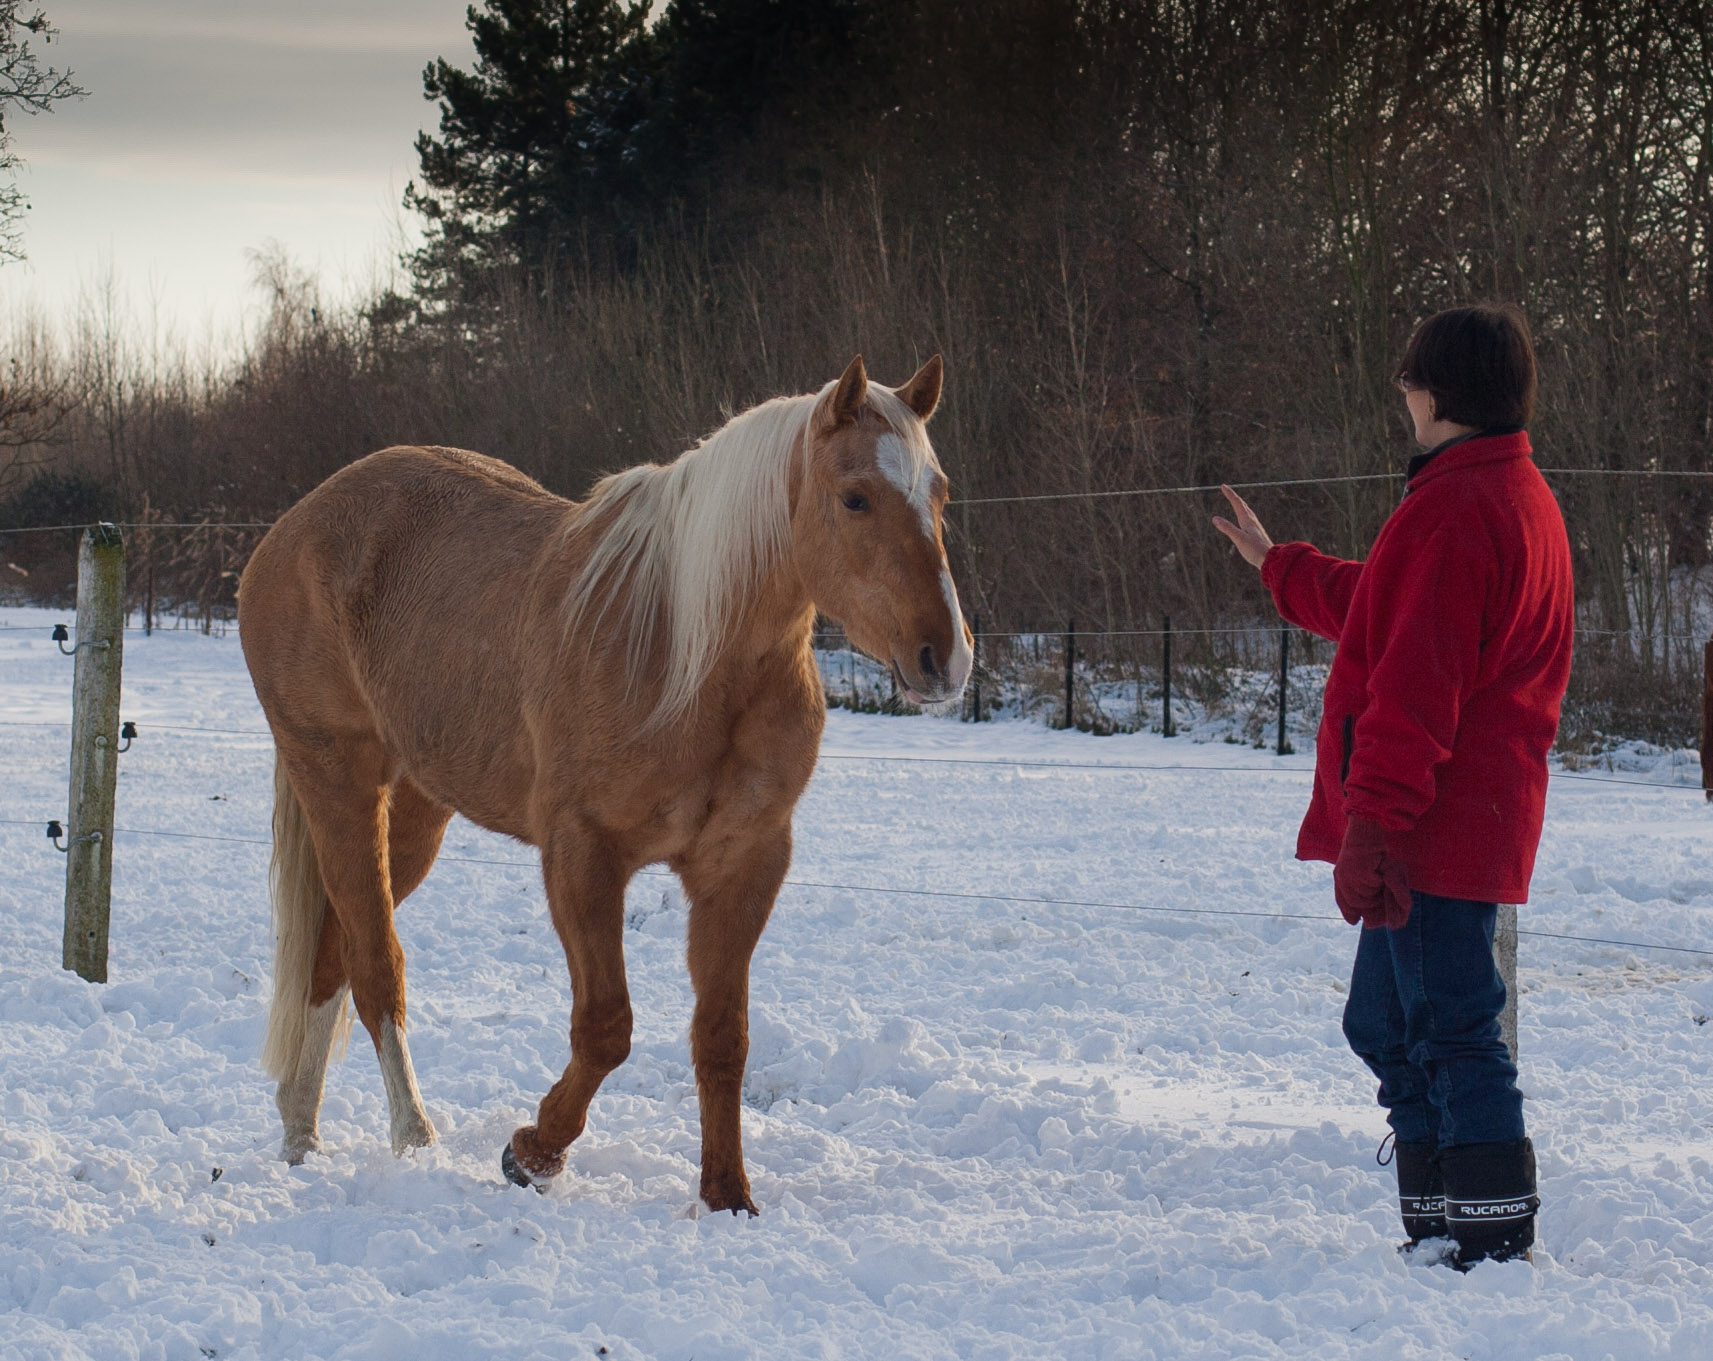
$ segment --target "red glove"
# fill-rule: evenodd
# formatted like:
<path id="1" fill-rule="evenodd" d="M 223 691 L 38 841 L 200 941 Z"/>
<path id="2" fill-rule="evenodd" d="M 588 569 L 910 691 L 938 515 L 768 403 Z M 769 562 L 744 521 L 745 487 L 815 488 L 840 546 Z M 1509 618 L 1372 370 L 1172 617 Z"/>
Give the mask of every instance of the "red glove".
<path id="1" fill-rule="evenodd" d="M 1354 815 L 1348 819 L 1347 829 L 1334 870 L 1335 898 L 1343 916 L 1352 926 L 1360 922 L 1367 928 L 1403 928 L 1411 915 L 1412 897 L 1404 865 L 1388 851 L 1385 831 L 1378 823 Z"/>

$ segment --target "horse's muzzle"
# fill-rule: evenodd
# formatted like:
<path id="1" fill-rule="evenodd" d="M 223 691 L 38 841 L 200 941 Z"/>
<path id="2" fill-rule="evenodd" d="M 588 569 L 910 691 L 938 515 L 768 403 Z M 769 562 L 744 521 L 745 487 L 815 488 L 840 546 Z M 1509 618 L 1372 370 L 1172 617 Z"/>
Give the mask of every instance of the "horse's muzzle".
<path id="1" fill-rule="evenodd" d="M 960 665 L 957 654 L 947 662 L 936 659 L 930 646 L 925 645 L 920 649 L 914 665 L 907 670 L 896 658 L 892 662 L 892 671 L 901 693 L 913 704 L 936 704 L 954 700 L 961 694 L 969 673 L 968 664 Z"/>

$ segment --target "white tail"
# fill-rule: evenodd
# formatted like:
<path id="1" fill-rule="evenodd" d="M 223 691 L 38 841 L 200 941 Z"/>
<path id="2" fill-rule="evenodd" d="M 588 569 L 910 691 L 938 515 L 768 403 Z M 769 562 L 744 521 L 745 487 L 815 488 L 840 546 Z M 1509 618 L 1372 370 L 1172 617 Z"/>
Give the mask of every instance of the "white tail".
<path id="1" fill-rule="evenodd" d="M 270 874 L 274 938 L 274 992 L 262 1054 L 263 1069 L 280 1082 L 290 1082 L 297 1073 L 306 1040 L 312 982 L 322 919 L 328 903 L 306 817 L 276 754 L 274 785 L 273 845 Z M 334 1056 L 343 1055 L 352 1025 L 350 1007 L 343 1007 L 332 1038 Z"/>

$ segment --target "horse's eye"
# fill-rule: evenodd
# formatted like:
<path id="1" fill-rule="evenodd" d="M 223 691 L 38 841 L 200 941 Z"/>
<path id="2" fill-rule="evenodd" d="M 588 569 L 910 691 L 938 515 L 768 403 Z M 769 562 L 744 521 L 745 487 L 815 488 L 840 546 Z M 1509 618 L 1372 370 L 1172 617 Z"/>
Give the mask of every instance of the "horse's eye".
<path id="1" fill-rule="evenodd" d="M 851 492 L 844 495 L 842 499 L 845 508 L 853 512 L 864 512 L 870 508 L 868 498 L 861 493 Z"/>

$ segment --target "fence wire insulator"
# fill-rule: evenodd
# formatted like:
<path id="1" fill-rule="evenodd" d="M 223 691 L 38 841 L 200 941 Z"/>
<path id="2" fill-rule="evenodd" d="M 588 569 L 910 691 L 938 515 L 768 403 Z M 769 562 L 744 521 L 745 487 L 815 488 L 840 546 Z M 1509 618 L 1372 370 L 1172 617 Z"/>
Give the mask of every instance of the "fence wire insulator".
<path id="1" fill-rule="evenodd" d="M 60 845 L 60 840 L 65 834 L 62 824 L 57 820 L 50 820 L 47 825 L 47 837 L 62 854 L 68 854 L 73 846 L 84 843 L 99 844 L 103 839 L 103 835 L 99 830 L 72 839 L 64 845 Z"/>
<path id="2" fill-rule="evenodd" d="M 100 650 L 110 649 L 112 645 L 110 639 L 94 639 L 78 643 L 69 648 L 65 646 L 70 637 L 67 626 L 62 623 L 54 626 L 50 638 L 59 645 L 59 649 L 65 656 L 73 656 L 79 651 L 85 648 Z"/>
<path id="3" fill-rule="evenodd" d="M 126 721 L 121 725 L 120 736 L 122 743 L 116 750 L 121 754 L 128 751 L 133 741 L 137 736 L 137 728 L 134 721 Z"/>

